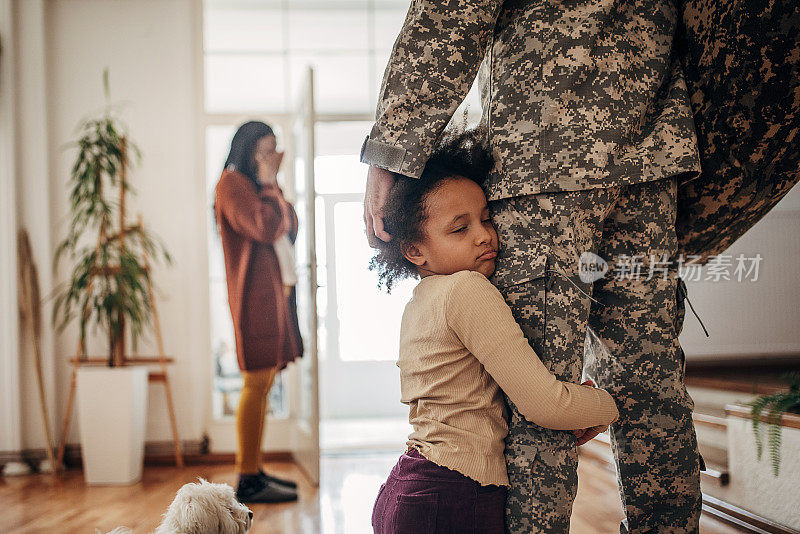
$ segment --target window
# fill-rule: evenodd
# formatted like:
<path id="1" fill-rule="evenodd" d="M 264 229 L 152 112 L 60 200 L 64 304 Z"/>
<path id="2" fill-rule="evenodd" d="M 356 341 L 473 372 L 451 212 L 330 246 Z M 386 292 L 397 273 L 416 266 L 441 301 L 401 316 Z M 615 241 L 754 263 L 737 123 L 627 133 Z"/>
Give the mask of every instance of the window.
<path id="1" fill-rule="evenodd" d="M 204 7 L 205 108 L 208 113 L 287 113 L 291 111 L 292 97 L 308 64 L 315 66 L 317 87 L 317 111 L 321 113 L 372 112 L 388 56 L 408 10 L 410 0 L 205 0 Z"/>

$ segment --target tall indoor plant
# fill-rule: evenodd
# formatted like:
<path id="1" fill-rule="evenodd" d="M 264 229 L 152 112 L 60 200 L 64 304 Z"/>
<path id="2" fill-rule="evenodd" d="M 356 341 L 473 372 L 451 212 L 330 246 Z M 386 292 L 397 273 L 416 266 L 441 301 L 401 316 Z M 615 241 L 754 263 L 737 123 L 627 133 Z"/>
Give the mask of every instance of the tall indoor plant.
<path id="1" fill-rule="evenodd" d="M 74 379 L 77 386 L 77 404 L 85 478 L 89 484 L 120 484 L 136 482 L 141 477 L 143 458 L 148 376 L 146 368 L 127 366 L 131 362 L 126 356 L 126 330 L 130 331 L 134 347 L 139 336 L 151 325 L 153 297 L 149 258 L 162 258 L 169 263 L 170 256 L 159 240 L 143 226 L 140 216 L 136 224 L 129 224 L 125 217 L 126 194 L 133 193 L 126 175 L 133 159 L 140 159 L 139 149 L 127 138 L 127 128 L 116 115 L 110 100 L 107 70 L 103 75 L 106 103 L 101 115 L 82 120 L 77 129 L 78 138 L 72 145 L 78 150 L 69 181 L 71 217 L 66 237 L 58 246 L 55 256 L 56 268 L 67 256 L 73 265 L 69 280 L 56 290 L 53 318 L 60 331 L 75 320 L 79 326 L 80 336 Z M 86 356 L 87 332 L 91 326 L 107 335 L 107 367 L 86 367 L 81 364 L 94 363 Z M 66 435 L 62 432 L 62 450 Z"/>
<path id="2" fill-rule="evenodd" d="M 125 357 L 125 328 L 128 324 L 134 343 L 150 321 L 150 303 L 148 297 L 152 281 L 144 257 L 162 257 L 169 263 L 169 255 L 161 243 L 139 223 L 130 226 L 124 219 L 125 197 L 132 190 L 126 176 L 133 159 L 140 160 L 140 151 L 127 137 L 127 127 L 114 113 L 115 109 L 110 100 L 107 70 L 104 74 L 104 86 L 107 103 L 100 117 L 84 119 L 76 129 L 79 136 L 73 144 L 79 151 L 71 171 L 70 184 L 71 219 L 66 238 L 58 246 L 55 256 L 56 267 L 67 254 L 74 265 L 69 281 L 58 290 L 52 315 L 60 330 L 77 318 L 80 330 L 81 356 L 85 357 L 87 329 L 91 325 L 99 327 L 108 337 L 108 366 L 123 365 Z M 119 203 L 112 202 L 110 194 L 116 190 Z"/>

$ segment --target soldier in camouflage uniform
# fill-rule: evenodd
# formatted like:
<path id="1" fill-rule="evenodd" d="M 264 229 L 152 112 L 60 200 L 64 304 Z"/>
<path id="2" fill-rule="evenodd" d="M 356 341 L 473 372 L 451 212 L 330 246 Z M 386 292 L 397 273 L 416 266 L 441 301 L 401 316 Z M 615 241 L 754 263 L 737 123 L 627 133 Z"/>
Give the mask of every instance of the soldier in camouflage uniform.
<path id="1" fill-rule="evenodd" d="M 478 74 L 488 143 L 497 162 L 485 187 L 502 246 L 493 280 L 504 295 L 528 339 L 547 367 L 561 380 L 580 381 L 586 328 L 589 324 L 609 348 L 609 354 L 592 363 L 590 375 L 617 400 L 621 418 L 610 429 L 625 517 L 620 532 L 698 532 L 701 507 L 699 472 L 701 464 L 691 416 L 693 404 L 683 384 L 683 353 L 677 339 L 684 313 L 676 275 L 678 191 L 690 191 L 695 220 L 704 220 L 719 201 L 707 187 L 687 188 L 701 173 L 695 124 L 683 67 L 673 42 L 680 15 L 670 0 L 602 2 L 579 0 L 567 4 L 521 0 L 413 1 L 387 66 L 379 98 L 376 121 L 361 150 L 361 161 L 371 164 L 364 207 L 368 237 L 388 240 L 379 212 L 395 174 L 419 178 L 431 149 Z M 541 428 L 524 421 L 512 403 L 506 456 L 511 486 L 505 515 L 510 533 L 567 532 L 577 484 L 577 452 L 575 435 Z M 578 269 L 580 257 L 591 252 L 606 260 L 613 269 L 594 283 L 581 280 Z M 713 19 L 714 5 L 705 1 L 692 15 L 690 31 L 707 32 L 693 43 L 708 39 Z M 707 240 L 702 232 L 685 232 L 681 245 Z M 781 197 L 798 178 L 796 171 L 775 188 Z M 695 84 L 692 95 L 700 107 L 704 100 Z"/>
<path id="2" fill-rule="evenodd" d="M 548 368 L 564 381 L 580 382 L 587 323 L 609 347 L 608 359 L 594 361 L 589 376 L 616 399 L 621 417 L 613 426 L 611 434 L 627 527 L 632 532 L 697 532 L 700 511 L 699 460 L 692 422 L 693 403 L 683 384 L 682 357 L 674 325 L 677 320 L 675 264 L 669 262 L 677 248 L 675 229 L 677 178 L 668 178 L 639 184 L 507 198 L 493 202 L 493 215 L 503 247 L 494 279 L 534 349 Z M 568 433 L 540 428 L 526 422 L 512 406 L 506 452 L 511 486 L 507 502 L 507 522 L 510 532 L 568 532 L 571 509 L 577 487 L 575 439 Z M 618 268 L 593 283 L 582 280 L 578 267 L 581 255 L 591 251 Z"/>

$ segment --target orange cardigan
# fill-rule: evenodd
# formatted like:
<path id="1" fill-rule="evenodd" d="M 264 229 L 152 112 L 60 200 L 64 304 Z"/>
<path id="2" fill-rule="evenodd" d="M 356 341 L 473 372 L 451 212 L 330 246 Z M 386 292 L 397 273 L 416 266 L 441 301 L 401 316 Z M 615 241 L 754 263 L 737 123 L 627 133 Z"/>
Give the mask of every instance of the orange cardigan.
<path id="1" fill-rule="evenodd" d="M 282 368 L 299 355 L 300 342 L 292 325 L 273 243 L 284 234 L 296 235 L 298 224 L 296 213 L 277 186 L 263 186 L 259 192 L 247 177 L 240 173 L 226 170 L 222 174 L 215 191 L 215 214 L 222 240 L 228 289 L 228 298 L 233 321 L 239 367 L 245 371 L 274 367 Z M 249 317 L 254 317 L 267 326 L 261 331 L 247 331 L 244 324 Z"/>

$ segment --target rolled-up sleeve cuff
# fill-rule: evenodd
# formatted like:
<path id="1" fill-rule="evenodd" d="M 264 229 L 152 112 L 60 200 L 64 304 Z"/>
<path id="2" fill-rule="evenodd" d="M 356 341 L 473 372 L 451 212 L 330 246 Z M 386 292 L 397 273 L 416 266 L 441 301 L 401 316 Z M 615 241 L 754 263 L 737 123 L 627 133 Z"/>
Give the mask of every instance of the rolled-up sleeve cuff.
<path id="1" fill-rule="evenodd" d="M 399 147 L 387 144 L 371 139 L 368 135 L 361 146 L 360 161 L 367 164 L 372 165 L 406 176 L 414 178 L 419 178 L 422 173 L 424 166 L 413 165 L 415 166 L 405 165 L 407 150 Z"/>

